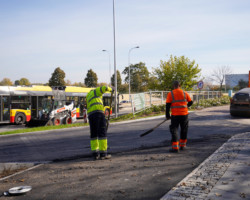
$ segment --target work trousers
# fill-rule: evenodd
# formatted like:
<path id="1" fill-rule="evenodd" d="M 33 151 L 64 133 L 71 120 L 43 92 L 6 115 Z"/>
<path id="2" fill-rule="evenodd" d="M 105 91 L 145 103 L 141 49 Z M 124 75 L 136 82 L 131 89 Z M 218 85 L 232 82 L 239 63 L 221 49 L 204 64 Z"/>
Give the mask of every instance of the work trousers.
<path id="1" fill-rule="evenodd" d="M 178 129 L 180 125 L 180 138 L 181 140 L 185 140 L 187 139 L 188 127 L 189 120 L 188 119 L 188 115 L 179 115 L 173 116 L 172 114 L 171 119 L 170 130 L 172 137 L 172 143 L 174 142 L 178 142 Z"/>
<path id="2" fill-rule="evenodd" d="M 91 140 L 90 142 L 91 146 L 91 150 L 93 154 L 97 154 L 98 153 L 106 155 L 108 146 L 107 145 L 107 134 L 106 125 L 106 121 L 104 113 L 98 112 L 93 114 L 92 113 L 89 117 L 90 131 L 90 136 Z"/>

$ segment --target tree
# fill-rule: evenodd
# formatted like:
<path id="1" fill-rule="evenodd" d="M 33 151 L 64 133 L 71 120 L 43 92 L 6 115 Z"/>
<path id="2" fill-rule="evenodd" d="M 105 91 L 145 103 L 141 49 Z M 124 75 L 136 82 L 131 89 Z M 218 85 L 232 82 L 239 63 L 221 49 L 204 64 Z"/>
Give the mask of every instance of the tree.
<path id="1" fill-rule="evenodd" d="M 119 93 L 120 93 L 124 94 L 129 92 L 128 89 L 128 84 L 121 84 L 120 88 L 119 89 Z"/>
<path id="2" fill-rule="evenodd" d="M 76 82 L 72 84 L 72 86 L 85 87 L 86 87 L 84 83 L 78 82 Z"/>
<path id="3" fill-rule="evenodd" d="M 145 63 L 140 62 L 140 63 L 134 65 L 130 65 L 130 81 L 131 91 L 134 92 L 144 92 L 148 90 L 148 86 L 149 74 L 148 70 L 145 64 Z M 125 80 L 126 83 L 129 84 L 129 67 L 126 67 L 122 73 L 125 75 L 126 75 Z"/>
<path id="4" fill-rule="evenodd" d="M 180 83 L 183 89 L 187 90 L 191 90 L 193 86 L 197 83 L 197 79 L 201 70 L 198 65 L 199 64 L 195 64 L 195 61 L 190 61 L 187 57 L 183 56 L 178 57 L 174 57 L 171 55 L 168 61 L 163 61 L 161 60 L 159 68 L 154 69 L 153 73 L 157 78 L 159 81 L 158 89 L 161 90 L 171 90 L 172 88 L 173 81 L 178 80 Z"/>
<path id="5" fill-rule="evenodd" d="M 31 85 L 30 81 L 26 78 L 21 78 L 19 81 L 19 85 L 25 85 L 26 86 Z"/>
<path id="6" fill-rule="evenodd" d="M 239 80 L 238 84 L 238 88 L 241 89 L 248 87 L 248 81 L 244 81 L 242 78 L 241 80 Z"/>
<path id="7" fill-rule="evenodd" d="M 8 78 L 4 78 L 0 83 L 0 85 L 5 86 L 12 86 L 13 85 L 12 81 Z"/>
<path id="8" fill-rule="evenodd" d="M 104 86 L 108 86 L 108 84 L 104 82 L 100 82 L 102 83 L 98 83 L 97 86 L 98 87 Z"/>
<path id="9" fill-rule="evenodd" d="M 15 80 L 14 85 L 17 85 L 15 86 L 20 85 L 20 80 Z"/>
<path id="10" fill-rule="evenodd" d="M 68 86 L 71 86 L 72 84 L 70 80 L 68 78 L 65 83 L 67 87 Z"/>
<path id="11" fill-rule="evenodd" d="M 225 80 L 225 75 L 227 74 L 231 74 L 232 72 L 231 68 L 228 66 L 223 66 L 219 67 L 214 70 L 213 71 L 211 77 L 212 80 L 216 82 L 220 85 L 220 91 L 222 90 L 222 86 Z"/>
<path id="12" fill-rule="evenodd" d="M 117 70 L 117 90 L 120 91 L 120 89 L 122 82 L 121 75 L 119 70 Z M 114 88 L 115 86 L 115 74 L 113 74 L 111 78 L 111 84 Z"/>
<path id="13" fill-rule="evenodd" d="M 153 76 L 152 76 L 149 78 L 148 87 L 150 90 L 157 90 L 159 86 L 160 81 L 159 81 L 157 77 Z"/>
<path id="14" fill-rule="evenodd" d="M 59 68 L 61 67 L 57 67 L 52 74 L 51 78 L 49 80 L 49 86 L 65 86 L 66 84 L 64 80 L 65 76 L 65 72 L 64 71 Z"/>
<path id="15" fill-rule="evenodd" d="M 88 71 L 86 77 L 84 80 L 85 85 L 88 87 L 97 87 L 97 80 L 98 82 L 97 74 L 91 69 L 89 70 Z"/>

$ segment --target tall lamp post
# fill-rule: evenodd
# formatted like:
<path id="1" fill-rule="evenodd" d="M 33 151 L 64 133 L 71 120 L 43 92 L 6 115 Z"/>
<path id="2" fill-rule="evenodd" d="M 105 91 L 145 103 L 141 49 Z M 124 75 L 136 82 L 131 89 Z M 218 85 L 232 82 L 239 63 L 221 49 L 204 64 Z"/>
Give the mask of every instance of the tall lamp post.
<path id="1" fill-rule="evenodd" d="M 110 56 L 110 52 L 106 50 L 102 50 L 103 52 L 107 52 L 109 56 L 109 78 L 110 84 L 109 84 L 111 88 L 111 69 Z"/>
<path id="2" fill-rule="evenodd" d="M 130 71 L 130 54 L 133 49 L 139 48 L 139 46 L 135 46 L 137 47 L 134 47 L 129 50 L 128 57 L 129 73 L 128 72 L 129 79 L 129 99 L 131 102 L 131 94 L 130 96 L 131 90 L 131 84 Z"/>
<path id="3" fill-rule="evenodd" d="M 115 81 L 114 80 L 115 84 L 115 100 L 114 98 L 115 102 L 114 100 L 115 104 L 115 115 L 116 119 L 118 117 L 117 112 L 117 78 L 116 63 L 116 39 L 115 35 L 116 37 L 115 30 L 115 0 L 113 0 L 113 34 L 114 38 L 113 36 L 114 40 L 114 73 L 115 77 L 114 75 Z"/>

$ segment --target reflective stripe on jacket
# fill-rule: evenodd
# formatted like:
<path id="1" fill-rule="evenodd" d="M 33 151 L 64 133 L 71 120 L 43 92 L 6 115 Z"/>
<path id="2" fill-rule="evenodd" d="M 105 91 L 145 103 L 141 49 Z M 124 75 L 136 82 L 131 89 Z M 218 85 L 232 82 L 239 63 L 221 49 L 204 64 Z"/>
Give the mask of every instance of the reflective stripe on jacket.
<path id="1" fill-rule="evenodd" d="M 112 88 L 106 86 L 102 86 L 90 91 L 87 95 L 86 99 L 87 103 L 87 110 L 88 116 L 96 112 L 104 112 L 104 108 L 102 99 L 102 95 L 107 91 L 112 91 Z"/>
<path id="2" fill-rule="evenodd" d="M 187 102 L 191 101 L 189 94 L 180 89 L 175 89 L 168 94 L 167 98 L 166 103 L 171 103 L 171 109 L 172 115 L 187 115 L 188 113 Z"/>

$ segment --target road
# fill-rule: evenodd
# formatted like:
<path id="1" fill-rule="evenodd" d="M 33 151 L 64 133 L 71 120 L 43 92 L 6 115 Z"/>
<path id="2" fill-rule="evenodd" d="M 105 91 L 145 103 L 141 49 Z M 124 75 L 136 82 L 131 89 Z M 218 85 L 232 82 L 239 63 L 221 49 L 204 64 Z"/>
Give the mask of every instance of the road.
<path id="1" fill-rule="evenodd" d="M 50 164 L 43 165 L 33 170 L 11 178 L 3 183 L 0 183 L 0 190 L 2 191 L 18 183 L 34 186 L 33 192 L 22 197 L 20 199 L 129 199 L 158 199 L 162 196 L 196 167 L 234 134 L 248 132 L 249 130 L 250 119 L 238 118 L 232 118 L 229 113 L 229 106 L 223 106 L 221 107 L 209 108 L 199 111 L 190 114 L 190 126 L 188 138 L 188 150 L 177 154 L 168 153 L 171 137 L 168 129 L 169 121 L 161 126 L 152 133 L 140 139 L 139 135 L 145 131 L 153 127 L 164 119 L 163 116 L 156 119 L 143 120 L 129 123 L 118 123 L 110 125 L 108 138 L 109 140 L 110 151 L 113 155 L 112 160 L 102 161 L 91 161 L 89 157 L 90 156 L 89 143 L 89 128 L 74 128 L 62 130 L 6 136 L 0 136 L 0 162 L 42 162 L 55 161 Z"/>
<path id="2" fill-rule="evenodd" d="M 46 131 L 42 132 L 13 135 L 1 136 L 0 145 L 0 162 L 45 162 L 69 158 L 86 157 L 90 156 L 89 135 L 89 130 L 88 126 L 83 128 L 75 128 L 60 130 Z M 121 123 L 111 124 L 108 132 L 110 152 L 116 153 L 138 149 L 157 147 L 166 145 L 170 140 L 170 134 L 168 130 L 169 122 L 167 122 L 152 133 L 144 137 L 140 138 L 140 134 L 153 127 L 164 119 L 162 116 L 161 118 L 137 121 L 132 123 Z M 227 138 L 236 133 L 250 131 L 249 125 L 250 119 L 243 119 L 231 118 L 228 111 L 228 106 L 218 107 L 214 109 L 210 108 L 205 112 L 200 111 L 190 114 L 190 120 L 189 139 L 194 141 L 200 139 L 205 140 L 206 138 L 222 136 Z"/>

